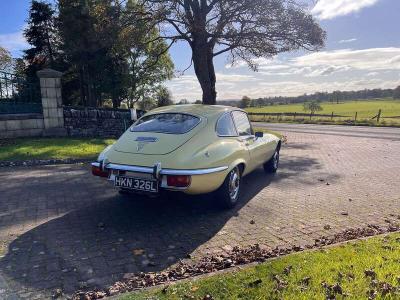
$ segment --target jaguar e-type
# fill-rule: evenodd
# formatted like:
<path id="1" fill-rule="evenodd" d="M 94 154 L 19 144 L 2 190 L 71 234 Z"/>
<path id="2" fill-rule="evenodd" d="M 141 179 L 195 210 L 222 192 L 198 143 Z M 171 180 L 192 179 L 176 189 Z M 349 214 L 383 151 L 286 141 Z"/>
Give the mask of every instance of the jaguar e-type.
<path id="1" fill-rule="evenodd" d="M 177 105 L 158 108 L 147 113 L 134 123 L 119 139 L 116 143 L 106 148 L 99 156 L 97 161 L 92 164 L 92 173 L 97 176 L 105 177 L 123 192 L 136 192 L 156 194 L 164 190 L 182 192 L 188 194 L 201 194 L 215 192 L 217 195 L 216 200 L 225 207 L 233 207 L 239 199 L 242 178 L 257 168 L 263 166 L 266 172 L 276 172 L 279 164 L 279 154 L 281 146 L 281 140 L 276 135 L 260 132 L 254 132 L 246 112 L 238 108 L 223 106 L 189 105 Z"/>

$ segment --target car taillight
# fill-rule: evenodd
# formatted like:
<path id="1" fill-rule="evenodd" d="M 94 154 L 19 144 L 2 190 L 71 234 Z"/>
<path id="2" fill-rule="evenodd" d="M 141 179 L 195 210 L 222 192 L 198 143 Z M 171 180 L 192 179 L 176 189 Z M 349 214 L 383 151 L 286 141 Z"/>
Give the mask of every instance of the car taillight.
<path id="1" fill-rule="evenodd" d="M 96 166 L 92 166 L 92 174 L 95 176 L 103 177 L 108 178 L 108 171 L 103 171 L 101 168 Z"/>
<path id="2" fill-rule="evenodd" d="M 167 185 L 171 187 L 187 187 L 190 185 L 191 181 L 191 176 L 181 175 L 168 175 L 167 178 Z"/>

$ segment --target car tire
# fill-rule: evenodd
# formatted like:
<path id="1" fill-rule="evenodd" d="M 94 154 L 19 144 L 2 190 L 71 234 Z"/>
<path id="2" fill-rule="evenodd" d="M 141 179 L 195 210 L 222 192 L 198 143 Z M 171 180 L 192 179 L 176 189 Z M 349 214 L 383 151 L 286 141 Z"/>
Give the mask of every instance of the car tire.
<path id="1" fill-rule="evenodd" d="M 239 198 L 241 179 L 241 173 L 239 167 L 235 167 L 234 169 L 230 171 L 221 187 L 217 190 L 216 195 L 219 204 L 222 208 L 226 209 L 233 208 L 237 203 Z"/>
<path id="2" fill-rule="evenodd" d="M 279 167 L 280 151 L 280 147 L 278 146 L 275 151 L 274 154 L 270 160 L 265 163 L 264 164 L 263 166 L 266 173 L 276 173 Z"/>

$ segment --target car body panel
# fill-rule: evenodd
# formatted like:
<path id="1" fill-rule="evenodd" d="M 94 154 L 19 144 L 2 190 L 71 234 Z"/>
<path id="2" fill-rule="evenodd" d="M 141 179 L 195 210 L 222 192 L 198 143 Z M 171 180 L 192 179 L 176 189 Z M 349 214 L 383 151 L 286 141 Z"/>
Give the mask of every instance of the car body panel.
<path id="1" fill-rule="evenodd" d="M 240 110 L 232 107 L 196 105 L 180 105 L 164 107 L 156 109 L 145 115 L 164 113 L 183 113 L 197 116 L 202 120 L 197 126 L 187 133 L 178 135 L 149 132 L 125 132 L 117 142 L 99 157 L 102 167 L 112 171 L 108 166 L 127 166 L 142 167 L 147 172 L 141 172 L 147 176 L 154 166 L 160 165 L 161 170 L 160 181 L 165 182 L 166 170 L 170 170 L 170 174 L 181 172 L 191 174 L 191 181 L 190 186 L 184 189 L 175 189 L 190 194 L 200 194 L 214 191 L 222 185 L 228 173 L 238 165 L 242 165 L 243 176 L 249 173 L 269 160 L 273 155 L 281 139 L 273 135 L 265 133 L 263 137 L 247 136 L 234 136 L 230 137 L 218 136 L 216 129 L 216 123 L 223 114 L 231 111 Z M 139 137 L 158 139 L 156 142 L 147 142 L 142 148 L 138 149 L 139 142 L 134 141 Z"/>

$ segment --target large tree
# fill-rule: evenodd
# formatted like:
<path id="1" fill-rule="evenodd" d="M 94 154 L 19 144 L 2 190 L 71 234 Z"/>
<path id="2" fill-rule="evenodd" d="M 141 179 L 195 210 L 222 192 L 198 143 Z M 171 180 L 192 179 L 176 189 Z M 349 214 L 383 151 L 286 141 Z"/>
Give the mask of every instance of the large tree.
<path id="1" fill-rule="evenodd" d="M 26 70 L 29 80 L 33 81 L 36 80 L 36 72 L 44 68 L 48 67 L 57 69 L 61 69 L 59 58 L 59 38 L 57 33 L 56 20 L 56 14 L 54 8 L 49 3 L 42 1 L 32 0 L 26 29 L 24 31 L 24 35 L 27 41 L 32 47 L 24 51 L 25 52 L 24 59 L 27 61 L 28 65 Z"/>
<path id="2" fill-rule="evenodd" d="M 144 101 L 147 97 L 155 98 L 161 83 L 168 79 L 171 79 L 173 75 L 174 65 L 168 52 L 169 48 L 166 42 L 160 38 L 160 34 L 157 28 L 154 24 L 145 20 L 139 20 L 135 18 L 136 13 L 141 9 L 134 0 L 128 0 L 122 15 L 121 28 L 119 35 L 119 41 L 117 47 L 124 57 L 127 63 L 126 75 L 127 85 L 127 94 L 128 104 L 131 108 L 138 101 Z"/>
<path id="3" fill-rule="evenodd" d="M 130 106 L 149 97 L 159 84 L 172 76 L 173 67 L 165 41 L 159 38 L 159 33 L 154 24 L 136 19 L 132 22 L 132 14 L 138 12 L 136 1 L 132 0 L 125 1 L 105 0 L 59 0 L 59 26 L 63 44 L 63 49 L 67 60 L 71 66 L 66 74 L 66 83 L 74 90 L 79 89 L 80 103 L 87 106 L 98 106 L 105 100 L 111 98 L 114 107 L 119 107 L 122 101 L 127 99 Z M 76 93 L 71 97 L 76 97 Z"/>
<path id="4" fill-rule="evenodd" d="M 180 40 L 188 43 L 191 47 L 194 69 L 203 92 L 203 104 L 216 104 L 216 78 L 214 66 L 214 57 L 225 53 L 229 54 L 230 61 L 233 63 L 240 59 L 246 62 L 253 71 L 257 69 L 255 58 L 266 57 L 271 57 L 280 53 L 300 49 L 317 50 L 324 46 L 325 33 L 316 22 L 305 7 L 300 6 L 293 0 L 144 0 L 138 0 L 144 9 L 138 14 L 139 18 L 147 19 L 159 24 L 164 33 L 163 37 L 169 40 L 173 43 Z"/>
<path id="5" fill-rule="evenodd" d="M 91 0 L 86 1 L 80 0 L 58 0 L 59 20 L 59 29 L 63 44 L 62 48 L 70 67 L 66 75 L 71 86 L 79 89 L 80 104 L 87 106 L 97 106 L 99 103 L 99 90 L 95 88 L 101 85 L 101 80 L 104 74 L 104 69 L 106 55 L 112 47 L 115 36 L 107 35 L 101 36 L 100 33 L 106 31 L 107 24 L 112 24 L 113 18 L 108 14 L 109 10 L 100 9 L 95 5 L 100 5 L 103 7 L 111 1 L 100 2 Z M 104 20 L 103 15 L 109 15 L 107 22 L 103 24 L 99 23 Z"/>

